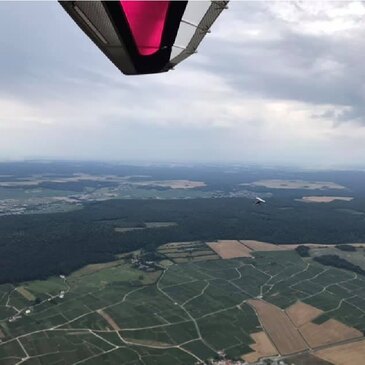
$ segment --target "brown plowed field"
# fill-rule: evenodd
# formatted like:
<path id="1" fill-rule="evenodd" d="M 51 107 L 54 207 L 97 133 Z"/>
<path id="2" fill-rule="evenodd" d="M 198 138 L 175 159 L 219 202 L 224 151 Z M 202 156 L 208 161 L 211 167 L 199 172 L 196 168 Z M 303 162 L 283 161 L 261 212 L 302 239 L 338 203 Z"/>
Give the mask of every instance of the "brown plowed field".
<path id="1" fill-rule="evenodd" d="M 299 301 L 298 302 L 292 305 L 285 310 L 287 314 L 297 328 L 311 321 L 318 316 L 323 313 L 323 311 L 317 308 Z"/>
<path id="2" fill-rule="evenodd" d="M 252 257 L 250 254 L 251 250 L 246 247 L 238 241 L 236 240 L 220 240 L 216 242 L 208 242 L 207 245 L 213 250 L 223 259 L 228 259 L 240 257 Z"/>
<path id="3" fill-rule="evenodd" d="M 316 352 L 315 355 L 319 357 L 336 365 L 361 365 L 365 363 L 365 340 L 346 344 L 340 345 L 322 350 Z"/>
<path id="4" fill-rule="evenodd" d="M 274 356 L 278 353 L 277 351 L 268 337 L 265 332 L 257 332 L 259 333 L 255 333 L 251 334 L 251 336 L 255 342 L 255 344 L 249 346 L 255 351 L 253 352 L 243 356 L 242 359 L 250 363 L 255 362 L 262 357 L 270 356 Z"/>
<path id="5" fill-rule="evenodd" d="M 248 302 L 255 310 L 258 315 L 263 327 L 273 343 L 281 355 L 286 355 L 302 351 L 308 348 L 303 338 L 284 311 L 277 307 L 271 304 L 261 300 L 254 300 L 250 299 Z"/>
<path id="6" fill-rule="evenodd" d="M 304 325 L 300 328 L 300 332 L 311 347 L 314 348 L 324 345 L 330 344 L 345 340 L 361 337 L 362 333 L 356 329 L 349 327 L 342 323 L 333 319 L 331 319 L 319 325 L 314 323 L 308 323 Z"/>

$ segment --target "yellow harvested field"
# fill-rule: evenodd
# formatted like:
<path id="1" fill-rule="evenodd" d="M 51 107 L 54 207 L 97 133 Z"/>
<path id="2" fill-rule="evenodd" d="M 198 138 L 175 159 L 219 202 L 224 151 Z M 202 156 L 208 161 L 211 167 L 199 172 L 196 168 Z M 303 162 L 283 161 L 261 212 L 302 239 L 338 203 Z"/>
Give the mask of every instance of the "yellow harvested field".
<path id="1" fill-rule="evenodd" d="M 255 351 L 243 356 L 241 358 L 249 363 L 256 362 L 262 357 L 273 356 L 277 354 L 278 352 L 268 337 L 265 332 L 257 332 L 259 333 L 255 333 L 251 334 L 252 339 L 256 342 L 254 344 L 249 346 Z"/>
<path id="2" fill-rule="evenodd" d="M 332 202 L 336 200 L 346 201 L 350 201 L 353 200 L 353 197 L 329 196 L 305 196 L 300 199 L 295 199 L 298 201 L 314 203 L 327 203 Z"/>
<path id="3" fill-rule="evenodd" d="M 218 240 L 220 241 L 212 242 L 207 242 L 207 245 L 213 250 L 223 259 L 228 259 L 240 257 L 252 257 L 250 254 L 251 250 L 236 240 Z"/>
<path id="4" fill-rule="evenodd" d="M 248 185 L 262 186 L 267 188 L 280 189 L 304 189 L 308 190 L 327 189 L 344 189 L 345 187 L 341 185 L 337 184 L 333 182 L 322 181 L 318 181 L 312 182 L 314 181 L 294 180 L 286 180 L 273 179 L 269 180 L 262 180 L 256 181 Z"/>
<path id="5" fill-rule="evenodd" d="M 362 337 L 363 335 L 361 332 L 354 328 L 349 327 L 342 323 L 333 319 L 331 319 L 319 325 L 310 322 L 302 326 L 299 330 L 309 345 L 313 348 L 346 340 Z"/>
<path id="6" fill-rule="evenodd" d="M 16 288 L 17 292 L 21 294 L 23 297 L 29 301 L 33 301 L 37 298 L 34 295 L 25 288 L 21 286 Z"/>
<path id="7" fill-rule="evenodd" d="M 191 189 L 201 187 L 205 187 L 206 185 L 205 183 L 201 181 L 179 180 L 163 180 L 161 181 L 147 181 L 135 183 L 135 185 L 142 186 L 150 186 L 165 187 L 173 189 Z"/>
<path id="8" fill-rule="evenodd" d="M 273 343 L 281 355 L 286 355 L 302 351 L 308 348 L 303 338 L 284 311 L 283 311 L 278 307 L 262 300 L 255 300 L 251 299 L 246 302 L 253 307 L 257 314 L 263 327 Z"/>
<path id="9" fill-rule="evenodd" d="M 280 245 L 276 245 L 272 243 L 258 241 L 252 240 L 240 240 L 240 242 L 250 249 L 254 251 L 269 251 L 286 250 Z"/>
<path id="10" fill-rule="evenodd" d="M 106 320 L 113 330 L 119 331 L 120 329 L 120 327 L 118 325 L 111 316 L 107 313 L 106 313 L 102 310 L 97 310 L 97 313 L 101 316 Z"/>
<path id="11" fill-rule="evenodd" d="M 292 321 L 296 327 L 300 327 L 305 324 L 309 322 L 310 322 L 321 314 L 323 313 L 323 311 L 315 307 L 305 303 L 298 301 L 298 302 L 292 305 L 285 310 L 287 314 Z"/>
<path id="12" fill-rule="evenodd" d="M 365 341 L 363 340 L 346 344 L 340 345 L 322 350 L 316 352 L 315 355 L 318 357 L 335 365 L 359 365 L 364 364 L 365 354 Z"/>

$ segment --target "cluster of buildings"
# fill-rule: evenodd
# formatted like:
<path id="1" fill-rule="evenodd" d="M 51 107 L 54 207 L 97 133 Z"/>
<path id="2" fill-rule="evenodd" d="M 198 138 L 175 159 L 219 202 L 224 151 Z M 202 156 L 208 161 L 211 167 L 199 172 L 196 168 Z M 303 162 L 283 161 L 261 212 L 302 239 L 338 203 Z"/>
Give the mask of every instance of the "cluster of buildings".
<path id="1" fill-rule="evenodd" d="M 244 361 L 238 360 L 239 361 L 229 360 L 221 359 L 223 360 L 212 360 L 214 361 L 210 362 L 210 365 L 248 365 L 248 363 Z"/>
<path id="2" fill-rule="evenodd" d="M 233 360 L 222 359 L 218 360 L 212 360 L 206 364 L 198 364 L 201 365 L 251 365 L 289 365 L 288 363 L 283 360 L 277 359 L 264 359 L 254 363 L 250 363 L 250 364 L 242 360 Z"/>
<path id="3" fill-rule="evenodd" d="M 22 214 L 26 211 L 27 207 L 27 204 L 22 203 L 17 200 L 13 199 L 4 199 L 0 201 L 0 216 L 3 215 L 17 215 Z"/>
<path id="4" fill-rule="evenodd" d="M 219 351 L 218 354 L 220 358 L 219 360 L 213 359 L 207 361 L 209 362 L 205 363 L 198 363 L 195 365 L 294 365 L 288 363 L 280 357 L 272 358 L 261 359 L 254 363 L 249 363 L 243 360 L 230 360 L 226 358 L 226 353 L 225 355 L 224 351 Z"/>
<path id="5" fill-rule="evenodd" d="M 148 272 L 152 272 L 159 268 L 157 264 L 154 261 L 146 260 L 142 257 L 140 256 L 133 256 L 131 259 L 131 261 L 132 267 L 136 268 L 142 271 Z"/>
<path id="6" fill-rule="evenodd" d="M 8 322 L 14 322 L 19 319 L 23 317 L 19 314 L 17 314 L 12 316 L 8 319 Z"/>

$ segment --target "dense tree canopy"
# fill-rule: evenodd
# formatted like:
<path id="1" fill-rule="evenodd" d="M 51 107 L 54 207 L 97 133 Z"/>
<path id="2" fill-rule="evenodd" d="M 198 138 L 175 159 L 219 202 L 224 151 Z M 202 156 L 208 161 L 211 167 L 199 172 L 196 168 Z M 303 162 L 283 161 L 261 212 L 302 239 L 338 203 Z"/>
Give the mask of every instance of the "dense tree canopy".
<path id="1" fill-rule="evenodd" d="M 258 206 L 248 199 L 228 199 L 155 200 L 113 200 L 87 204 L 84 209 L 67 213 L 9 216 L 0 217 L 0 283 L 13 282 L 47 277 L 51 275 L 70 272 L 89 263 L 113 260 L 116 254 L 126 252 L 147 246 L 155 247 L 168 242 L 177 241 L 228 239 L 253 239 L 277 243 L 304 243 L 308 242 L 329 243 L 360 242 L 365 240 L 365 229 L 362 216 L 344 213 L 328 204 L 319 205 L 305 204 L 288 199 L 270 200 L 269 204 Z M 178 225 L 156 228 L 148 228 L 121 233 L 114 230 L 115 227 L 126 227 L 136 225 L 143 228 L 143 222 L 176 222 Z"/>

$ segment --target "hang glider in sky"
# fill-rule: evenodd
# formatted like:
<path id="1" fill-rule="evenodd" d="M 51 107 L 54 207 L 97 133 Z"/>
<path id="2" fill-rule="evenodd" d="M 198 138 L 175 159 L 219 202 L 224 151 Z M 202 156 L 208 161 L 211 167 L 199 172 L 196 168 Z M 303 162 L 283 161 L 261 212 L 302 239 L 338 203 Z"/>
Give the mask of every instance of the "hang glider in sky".
<path id="1" fill-rule="evenodd" d="M 256 201 L 255 204 L 258 205 L 265 203 L 266 203 L 266 201 L 259 197 L 256 197 Z"/>

